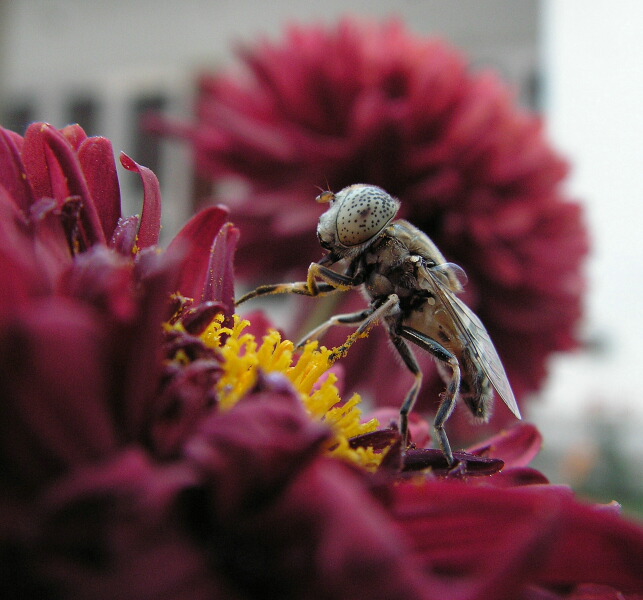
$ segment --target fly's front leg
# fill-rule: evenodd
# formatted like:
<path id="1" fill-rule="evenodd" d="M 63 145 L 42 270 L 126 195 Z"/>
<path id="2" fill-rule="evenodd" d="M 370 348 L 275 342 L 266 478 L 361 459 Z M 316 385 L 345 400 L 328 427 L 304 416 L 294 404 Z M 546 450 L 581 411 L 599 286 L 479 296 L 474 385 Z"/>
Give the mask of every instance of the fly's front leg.
<path id="1" fill-rule="evenodd" d="M 241 297 L 235 304 L 239 305 L 253 298 L 269 295 L 291 293 L 314 297 L 326 295 L 338 291 L 345 291 L 360 284 L 361 280 L 355 277 L 338 273 L 319 263 L 312 263 L 309 267 L 306 282 L 300 282 L 262 285 Z"/>
<path id="2" fill-rule="evenodd" d="M 455 407 L 461 380 L 461 371 L 457 358 L 449 351 L 436 341 L 413 328 L 402 326 L 399 332 L 400 336 L 414 343 L 430 353 L 443 363 L 449 366 L 452 370 L 452 374 L 434 420 L 434 427 L 441 448 L 449 465 L 453 466 L 455 462 L 445 429 L 444 424 L 452 413 Z M 414 374 L 416 378 L 414 385 L 407 396 L 400 412 L 400 427 L 405 443 L 408 432 L 408 415 L 414 404 L 422 382 L 422 375 L 415 359 L 407 344 L 401 338 L 397 343 L 394 335 L 391 335 L 394 343 L 405 363 Z M 407 357 L 404 352 L 408 353 Z"/>

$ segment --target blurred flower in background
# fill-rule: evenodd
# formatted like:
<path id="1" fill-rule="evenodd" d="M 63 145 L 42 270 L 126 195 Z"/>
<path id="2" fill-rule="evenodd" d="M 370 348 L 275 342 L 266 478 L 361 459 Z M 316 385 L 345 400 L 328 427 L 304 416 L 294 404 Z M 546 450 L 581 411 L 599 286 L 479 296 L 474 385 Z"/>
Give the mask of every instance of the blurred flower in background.
<path id="1" fill-rule="evenodd" d="M 581 314 L 583 286 L 581 265 L 589 244 L 579 205 L 566 199 L 562 186 L 568 167 L 546 141 L 541 120 L 515 105 L 512 91 L 491 72 L 471 72 L 463 55 L 443 41 L 415 36 L 398 20 L 379 23 L 346 18 L 334 26 L 291 26 L 279 42 L 264 41 L 238 50 L 242 66 L 200 77 L 195 119 L 192 125 L 151 118 L 148 127 L 188 139 L 193 147 L 198 177 L 214 183 L 214 199 L 228 203 L 241 233 L 237 264 L 240 275 L 256 284 L 303 278 L 309 263 L 323 254 L 314 235 L 320 208 L 313 202 L 318 186 L 335 191 L 357 182 L 379 185 L 402 200 L 401 216 L 427 232 L 450 261 L 461 264 L 470 279 L 464 297 L 481 318 L 498 348 L 518 399 L 539 388 L 545 379 L 547 358 L 554 352 L 576 347 L 576 328 Z M 380 404 L 398 404 L 411 380 L 393 359 L 382 331 L 373 331 L 369 339 L 356 345 L 345 362 L 347 388 L 372 392 Z M 350 294 L 335 307 L 336 300 L 299 299 L 294 336 L 322 321 L 329 312 L 351 312 L 364 304 L 357 294 Z M 428 377 L 420 399 L 437 401 L 442 384 L 435 375 Z M 509 411 L 499 408 L 490 427 L 495 428 L 511 419 Z M 450 427 L 464 426 L 467 416 L 456 411 Z M 338 345 L 344 332 L 339 331 L 324 341 Z M 423 356 L 423 370 L 433 373 L 430 359 Z"/>

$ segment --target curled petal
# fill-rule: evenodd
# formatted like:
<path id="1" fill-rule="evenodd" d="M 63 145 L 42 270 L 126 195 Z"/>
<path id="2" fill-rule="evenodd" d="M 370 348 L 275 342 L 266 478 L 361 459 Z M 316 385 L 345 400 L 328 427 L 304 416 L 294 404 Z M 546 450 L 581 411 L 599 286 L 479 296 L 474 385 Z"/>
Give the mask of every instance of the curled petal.
<path id="1" fill-rule="evenodd" d="M 144 191 L 144 199 L 139 228 L 137 242 L 138 248 L 144 248 L 157 245 L 159 240 L 161 225 L 161 195 L 159 183 L 155 174 L 148 168 L 140 165 L 124 153 L 121 153 L 120 160 L 122 165 L 128 170 L 136 172 L 140 175 L 143 183 Z"/>

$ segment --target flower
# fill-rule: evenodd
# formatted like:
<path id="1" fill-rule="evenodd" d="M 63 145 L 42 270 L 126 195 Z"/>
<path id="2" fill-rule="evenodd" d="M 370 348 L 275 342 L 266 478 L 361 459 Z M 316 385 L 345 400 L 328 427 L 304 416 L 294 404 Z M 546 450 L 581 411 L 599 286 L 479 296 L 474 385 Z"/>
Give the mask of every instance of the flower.
<path id="1" fill-rule="evenodd" d="M 310 344 L 299 358 L 293 357 L 291 343 L 269 330 L 259 343 L 246 323 L 232 313 L 234 250 L 238 233 L 222 208 L 212 207 L 192 217 L 165 251 L 157 247 L 161 197 L 153 174 L 129 159 L 120 160 L 146 179 L 143 217 L 120 218 L 120 198 L 111 175 L 116 171 L 108 140 L 85 137 L 80 128 L 59 130 L 36 123 L 24 139 L 0 128 L 0 483 L 0 587 L 8 598 L 416 598 L 420 599 L 573 598 L 582 593 L 639 593 L 642 589 L 643 529 L 619 516 L 615 508 L 586 506 L 527 466 L 541 444 L 536 429 L 525 424 L 458 455 L 461 464 L 450 471 L 439 451 L 414 448 L 402 454 L 396 428 L 360 417 L 355 397 L 342 404 L 337 393 L 330 350 Z M 411 432 L 417 441 L 426 440 L 426 426 L 415 416 Z M 103 149 L 85 164 L 84 146 Z"/>
<path id="2" fill-rule="evenodd" d="M 402 201 L 401 215 L 426 232 L 449 259 L 463 267 L 469 278 L 465 299 L 482 319 L 496 344 L 518 399 L 539 388 L 545 378 L 547 358 L 554 352 L 575 348 L 583 287 L 580 265 L 589 245 L 579 205 L 568 200 L 561 187 L 568 167 L 546 141 L 540 119 L 515 106 L 511 91 L 491 72 L 471 73 L 462 55 L 444 42 L 412 35 L 398 20 L 376 23 L 346 17 L 335 27 L 292 25 L 280 42 L 263 41 L 239 51 L 244 70 L 236 69 L 201 76 L 194 124 L 148 121 L 155 130 L 187 138 L 193 146 L 198 175 L 216 183 L 217 199 L 227 202 L 242 232 L 237 262 L 240 273 L 259 283 L 272 283 L 284 278 L 304 279 L 306 266 L 323 255 L 314 235 L 319 209 L 313 201 L 316 184 L 335 191 L 358 182 L 379 185 Z M 346 362 L 347 387 L 373 393 L 380 404 L 398 405 L 412 381 L 392 357 L 382 331 L 374 331 L 369 341 L 359 343 Z M 297 338 L 332 312 L 353 312 L 364 304 L 356 293 L 342 301 L 298 299 Z M 443 384 L 432 374 L 419 398 L 437 400 Z M 513 419 L 507 410 L 498 409 L 491 430 Z M 331 346 L 341 343 L 341 331 L 324 340 Z M 427 357 L 422 370 L 434 373 Z M 451 429 L 461 417 L 456 410 Z"/>

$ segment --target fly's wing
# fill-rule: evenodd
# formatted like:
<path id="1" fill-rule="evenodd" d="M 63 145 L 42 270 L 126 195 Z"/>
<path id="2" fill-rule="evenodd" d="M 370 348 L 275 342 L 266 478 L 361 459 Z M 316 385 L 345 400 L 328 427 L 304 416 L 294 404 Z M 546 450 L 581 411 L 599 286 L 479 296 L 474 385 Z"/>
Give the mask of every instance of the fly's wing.
<path id="1" fill-rule="evenodd" d="M 485 327 L 475 313 L 455 295 L 431 269 L 420 265 L 419 270 L 420 277 L 426 282 L 427 289 L 432 292 L 441 303 L 452 319 L 458 331 L 463 337 L 472 353 L 478 361 L 483 370 L 502 399 L 516 417 L 520 419 L 521 415 L 511 387 L 504 368 L 493 343 Z"/>

